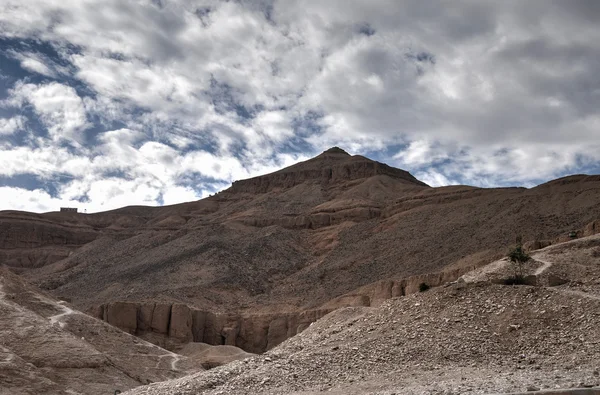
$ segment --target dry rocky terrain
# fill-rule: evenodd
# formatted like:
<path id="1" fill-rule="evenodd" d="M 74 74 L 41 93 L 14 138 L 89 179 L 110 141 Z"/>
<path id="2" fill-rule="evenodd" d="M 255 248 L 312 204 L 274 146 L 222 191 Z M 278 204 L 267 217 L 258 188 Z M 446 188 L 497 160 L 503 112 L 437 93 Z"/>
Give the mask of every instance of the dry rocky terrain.
<path id="1" fill-rule="evenodd" d="M 125 333 L 116 328 L 73 309 L 67 304 L 42 293 L 27 284 L 10 272 L 1 270 L 0 278 L 0 395 L 31 394 L 106 394 L 153 382 L 181 376 L 202 369 L 200 364 L 188 358 L 163 349 Z"/>
<path id="2" fill-rule="evenodd" d="M 600 387 L 600 296 L 589 290 L 600 287 L 600 235 L 547 248 L 535 254 L 528 270 L 542 277 L 553 270 L 564 275 L 567 282 L 560 286 L 507 286 L 482 280 L 482 272 L 467 275 L 460 281 L 424 292 L 388 300 L 378 307 L 358 307 L 338 309 L 316 322 L 303 332 L 264 354 L 180 379 L 138 388 L 128 393 L 132 395 L 207 394 L 312 394 L 322 392 L 338 394 L 479 394 L 559 388 Z M 492 263 L 486 275 L 505 275 L 503 266 Z M 544 265 L 540 259 L 552 256 L 551 266 Z"/>
<path id="3" fill-rule="evenodd" d="M 253 393 L 309 394 L 326 390 L 335 393 L 478 393 L 562 386 L 597 385 L 598 333 L 599 260 L 600 176 L 575 175 L 530 188 L 477 188 L 466 186 L 431 188 L 405 171 L 333 148 L 316 157 L 268 175 L 234 182 L 231 188 L 200 201 L 165 207 L 129 207 L 98 214 L 0 212 L 0 266 L 4 266 L 0 326 L 5 363 L 0 363 L 0 395 L 5 381 L 13 393 L 104 393 L 118 384 L 121 390 L 198 371 L 197 376 L 135 390 L 140 394 Z M 526 286 L 501 285 L 514 270 L 504 256 L 519 234 L 535 259 L 527 265 Z M 67 362 L 52 352 L 65 349 Z M 434 288 L 426 292 L 418 292 L 423 285 Z"/>
<path id="4" fill-rule="evenodd" d="M 316 319 L 341 306 L 375 306 L 390 297 L 415 292 L 421 280 L 434 285 L 453 280 L 473 268 L 502 257 L 518 233 L 532 246 L 546 245 L 578 229 L 581 235 L 597 232 L 595 221 L 600 217 L 600 176 L 571 176 L 531 188 L 507 188 L 485 189 L 463 186 L 431 188 L 404 171 L 334 148 L 312 159 L 267 175 L 235 182 L 231 188 L 200 201 L 165 207 L 130 207 L 98 214 L 0 212 L 0 262 L 50 293 L 126 331 L 174 350 L 190 341 L 237 346 L 251 352 L 263 352 L 299 332 Z M 589 223 L 596 227 L 585 230 Z"/>
<path id="5" fill-rule="evenodd" d="M 27 284 L 17 276 L 5 270 L 0 270 L 0 395 L 40 395 L 45 394 L 96 395 L 113 394 L 115 390 L 124 390 L 141 385 L 177 377 L 208 368 L 216 367 L 235 360 L 252 356 L 237 347 L 190 343 L 179 353 L 173 353 L 124 332 L 104 322 L 76 310 L 63 301 L 59 301 Z"/>

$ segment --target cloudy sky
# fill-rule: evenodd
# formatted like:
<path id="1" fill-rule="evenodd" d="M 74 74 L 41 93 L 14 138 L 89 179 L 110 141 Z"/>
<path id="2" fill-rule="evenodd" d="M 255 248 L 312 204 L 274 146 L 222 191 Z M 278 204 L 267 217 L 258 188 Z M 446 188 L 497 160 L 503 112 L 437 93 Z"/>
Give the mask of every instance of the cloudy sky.
<path id="1" fill-rule="evenodd" d="M 245 1 L 145 0 L 1 0 L 0 5 L 0 208 L 48 212 L 66 204 L 95 212 L 133 204 L 156 205 L 195 200 L 229 186 L 231 181 L 266 173 L 310 157 L 334 145 L 407 170 L 432 186 L 461 183 L 487 187 L 511 185 L 531 186 L 566 174 L 600 172 L 600 0 L 538 1 L 261 0 Z"/>

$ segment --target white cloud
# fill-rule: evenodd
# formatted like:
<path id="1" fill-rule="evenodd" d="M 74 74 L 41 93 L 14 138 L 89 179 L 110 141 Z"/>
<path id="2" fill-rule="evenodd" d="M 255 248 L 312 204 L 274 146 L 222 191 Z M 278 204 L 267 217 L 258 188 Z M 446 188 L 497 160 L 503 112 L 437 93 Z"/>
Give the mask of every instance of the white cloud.
<path id="1" fill-rule="evenodd" d="M 10 135 L 20 130 L 23 130 L 26 122 L 26 118 L 22 116 L 15 116 L 10 118 L 0 118 L 0 135 Z"/>
<path id="2" fill-rule="evenodd" d="M 445 186 L 454 184 L 458 183 L 449 179 L 443 174 L 433 169 L 430 170 L 416 173 L 415 176 L 416 177 L 430 186 L 435 187 Z"/>
<path id="3" fill-rule="evenodd" d="M 241 159 L 231 156 L 220 156 L 204 151 L 192 151 L 182 154 L 170 146 L 154 141 L 146 141 L 143 133 L 128 129 L 121 129 L 103 133 L 99 138 L 100 144 L 91 151 L 83 155 L 79 152 L 71 152 L 67 148 L 46 146 L 39 148 L 24 147 L 0 149 L 0 176 L 14 176 L 20 174 L 29 174 L 50 181 L 60 178 L 65 180 L 51 202 L 45 197 L 36 192 L 35 196 L 48 207 L 60 201 L 74 202 L 83 201 L 79 206 L 84 206 L 90 212 L 107 210 L 129 205 L 148 205 L 173 204 L 202 198 L 227 186 L 233 181 L 274 171 L 283 166 L 288 166 L 308 157 L 288 154 L 279 154 L 274 158 L 249 161 L 251 165 L 245 167 Z M 208 180 L 203 185 L 194 184 L 194 177 L 202 177 Z M 39 211 L 39 206 L 33 206 L 32 210 Z"/>
<path id="4" fill-rule="evenodd" d="M 258 114 L 253 121 L 253 128 L 263 134 L 271 140 L 276 142 L 280 142 L 292 137 L 294 133 L 290 125 L 289 114 L 283 111 L 266 111 Z"/>
<path id="5" fill-rule="evenodd" d="M 41 85 L 19 83 L 10 91 L 11 95 L 7 102 L 13 105 L 21 105 L 27 103 L 31 104 L 42 122 L 46 126 L 51 138 L 56 141 L 65 140 L 77 143 L 82 143 L 82 132 L 91 125 L 88 122 L 83 102 L 76 92 L 74 88 L 55 82 Z"/>
<path id="6" fill-rule="evenodd" d="M 405 165 L 412 167 L 420 167 L 426 165 L 430 165 L 449 158 L 449 147 L 444 147 L 439 144 L 432 144 L 428 141 L 424 140 L 415 140 L 410 143 L 407 148 L 403 149 L 393 157 L 400 160 Z"/>
<path id="7" fill-rule="evenodd" d="M 0 150 L 0 175 L 11 177 L 20 174 L 33 174 L 45 179 L 50 178 L 54 175 L 64 173 L 69 167 L 69 174 L 78 175 L 83 175 L 90 166 L 83 165 L 90 162 L 86 157 L 81 158 L 69 152 L 64 148 L 55 147 L 51 148 L 11 147 Z"/>
<path id="8" fill-rule="evenodd" d="M 49 77 L 57 77 L 58 75 L 54 68 L 48 65 L 49 61 L 43 56 L 39 54 L 31 52 L 27 52 L 21 53 L 12 50 L 8 52 L 15 59 L 19 60 L 21 67 L 31 72 L 37 73 Z"/>
<path id="9" fill-rule="evenodd" d="M 208 196 L 208 193 L 204 193 L 199 196 L 196 191 L 189 187 L 174 186 L 176 187 L 169 188 L 163 195 L 162 198 L 165 205 L 171 205 L 184 202 L 195 201 Z"/>
<path id="10" fill-rule="evenodd" d="M 62 207 L 75 207 L 80 203 L 72 201 L 54 198 L 47 192 L 41 189 L 29 190 L 21 188 L 11 187 L 0 187 L 0 195 L 2 198 L 0 201 L 0 210 L 20 210 L 38 212 L 58 211 Z"/>
<path id="11" fill-rule="evenodd" d="M 124 2 L 117 0 L 5 0 L 0 6 L 0 36 L 50 45 L 62 61 L 30 49 L 11 52 L 24 69 L 59 80 L 45 85 L 25 79 L 15 85 L 4 105 L 32 108 L 49 132 L 49 140 L 30 135 L 25 147 L 1 146 L 0 174 L 13 175 L 27 172 L 43 177 L 73 177 L 64 190 L 64 199 L 93 195 L 95 208 L 130 202 L 174 202 L 211 192 L 216 185 L 272 171 L 337 144 L 354 153 L 379 150 L 392 153 L 387 162 L 410 169 L 432 185 L 459 182 L 490 186 L 509 183 L 524 184 L 599 164 L 600 86 L 596 71 L 600 68 L 600 30 L 596 27 L 594 9 L 581 2 L 571 5 L 543 1 L 483 3 L 459 0 L 450 8 L 413 1 L 371 0 L 235 2 L 181 0 Z M 0 120 L 0 134 L 9 135 L 23 128 L 26 119 L 11 115 Z M 84 132 L 91 126 L 102 132 L 86 140 Z M 74 152 L 62 147 L 68 141 L 77 146 Z M 199 185 L 192 185 L 192 177 L 200 178 Z"/>

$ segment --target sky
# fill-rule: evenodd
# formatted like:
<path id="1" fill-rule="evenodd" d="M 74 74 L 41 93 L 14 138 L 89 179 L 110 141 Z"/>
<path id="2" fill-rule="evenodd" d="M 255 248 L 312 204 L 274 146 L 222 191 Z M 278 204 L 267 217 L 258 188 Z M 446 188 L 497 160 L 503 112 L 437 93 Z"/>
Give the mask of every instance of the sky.
<path id="1" fill-rule="evenodd" d="M 0 208 L 44 212 L 68 205 L 91 213 L 131 205 L 164 205 L 200 199 L 230 186 L 232 181 L 264 174 L 312 157 L 334 145 L 408 171 L 431 186 L 466 184 L 484 187 L 531 186 L 568 174 L 600 174 L 600 0 L 467 1 L 331 0 L 257 0 L 241 1 L 147 0 L 4 0 L 0 2 Z"/>

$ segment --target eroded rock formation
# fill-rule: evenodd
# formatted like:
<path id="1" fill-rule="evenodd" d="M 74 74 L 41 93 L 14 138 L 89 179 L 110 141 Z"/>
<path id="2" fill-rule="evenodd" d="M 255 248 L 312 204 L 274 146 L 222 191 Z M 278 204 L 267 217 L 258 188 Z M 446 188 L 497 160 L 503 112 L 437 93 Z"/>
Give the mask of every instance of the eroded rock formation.
<path id="1" fill-rule="evenodd" d="M 421 284 L 425 284 L 429 287 L 437 287 L 454 281 L 473 268 L 469 267 L 442 272 L 409 277 L 404 279 L 380 281 L 360 288 L 355 292 L 339 297 L 325 304 L 321 308 L 283 314 L 259 314 L 255 315 L 221 314 L 195 309 L 179 303 L 171 304 L 158 303 L 114 302 L 91 309 L 89 313 L 123 330 L 167 348 L 177 350 L 186 344 L 191 342 L 235 346 L 252 353 L 262 353 L 303 331 L 312 323 L 334 310 L 344 307 L 361 307 L 378 306 L 387 299 L 419 292 Z"/>
<path id="2" fill-rule="evenodd" d="M 313 322 L 330 312 L 334 308 L 309 310 L 301 312 L 280 315 L 276 314 L 247 315 L 229 314 L 220 314 L 194 309 L 182 304 L 114 302 L 89 310 L 90 314 L 107 322 L 116 327 L 166 348 L 177 350 L 189 342 L 236 346 L 251 353 L 260 353 L 277 345 L 305 329 Z"/>

